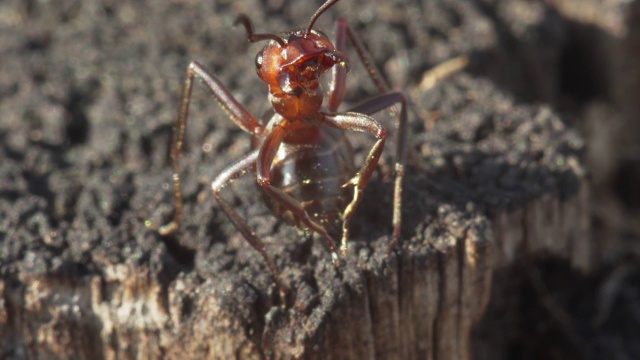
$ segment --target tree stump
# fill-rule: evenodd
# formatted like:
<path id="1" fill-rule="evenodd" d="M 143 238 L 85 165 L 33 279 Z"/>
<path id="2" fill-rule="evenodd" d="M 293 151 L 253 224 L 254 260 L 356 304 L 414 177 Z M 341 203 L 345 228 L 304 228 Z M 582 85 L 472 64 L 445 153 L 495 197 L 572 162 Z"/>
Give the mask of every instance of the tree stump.
<path id="1" fill-rule="evenodd" d="M 167 150 L 188 55 L 208 59 L 234 93 L 255 112 L 265 93 L 246 90 L 259 87 L 247 51 L 242 31 L 230 38 L 230 23 L 238 11 L 260 20 L 264 12 L 248 2 L 235 2 L 231 10 L 222 5 L 94 2 L 76 4 L 27 6 L 17 1 L 1 5 L 3 25 L 18 24 L 25 31 L 2 34 L 6 66 L 15 72 L 0 75 L 0 92 L 7 112 L 1 123 L 0 206 L 0 353 L 3 358 L 409 358 L 423 359 L 472 358 L 472 329 L 483 315 L 491 294 L 493 273 L 517 262 L 543 255 L 564 259 L 585 272 L 597 265 L 597 247 L 589 240 L 588 189 L 581 161 L 582 142 L 549 107 L 521 104 L 488 81 L 460 73 L 425 92 L 415 80 L 407 89 L 423 118 L 412 121 L 411 160 L 405 180 L 403 238 L 395 255 L 385 258 L 391 220 L 392 185 L 387 158 L 371 183 L 353 223 L 353 237 L 344 267 L 337 270 L 320 242 L 275 219 L 261 202 L 252 179 L 239 180 L 226 195 L 266 241 L 287 283 L 292 286 L 291 306 L 284 306 L 263 261 L 224 218 L 209 195 L 209 183 L 216 173 L 250 149 L 250 138 L 224 120 L 203 90 L 194 104 L 188 137 L 190 148 L 184 159 L 185 220 L 177 234 L 164 238 L 145 227 L 145 220 L 168 220 L 173 208 Z M 365 33 L 365 41 L 389 73 L 402 63 L 398 57 L 385 57 L 385 45 L 406 47 L 407 41 L 375 42 L 399 31 L 374 22 Z M 468 45 L 472 53 L 477 43 L 458 40 L 451 49 L 436 40 L 432 61 L 414 62 L 408 73 L 417 76 L 425 69 Z M 436 10 L 477 19 L 464 33 L 489 22 L 476 11 L 436 4 Z M 348 101 L 357 101 L 368 89 L 362 73 L 355 68 L 350 76 L 364 86 L 350 92 Z M 471 69 L 490 70 L 492 52 L 478 52 Z M 312 14 L 306 6 L 291 4 L 291 17 L 298 23 Z M 369 139 L 355 136 L 354 146 L 361 161 Z M 435 25 L 453 32 L 455 18 Z M 267 28 L 281 30 L 283 20 L 273 19 Z M 380 113 L 381 120 L 393 129 L 392 116 Z M 344 9 L 344 16 L 356 18 L 357 9 Z M 553 55 L 533 60 L 538 68 Z M 418 49 L 407 57 L 422 58 Z M 554 85 L 551 79 L 536 91 Z M 247 61 L 231 61 L 236 55 Z"/>

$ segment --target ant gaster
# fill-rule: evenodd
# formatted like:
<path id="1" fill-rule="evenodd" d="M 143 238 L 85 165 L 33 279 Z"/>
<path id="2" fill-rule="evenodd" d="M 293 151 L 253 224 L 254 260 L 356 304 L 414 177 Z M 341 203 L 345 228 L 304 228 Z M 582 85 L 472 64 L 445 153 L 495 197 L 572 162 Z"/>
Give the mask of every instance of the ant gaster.
<path id="1" fill-rule="evenodd" d="M 221 209 L 247 241 L 262 255 L 283 297 L 288 291 L 273 260 L 266 251 L 264 243 L 227 201 L 222 198 L 220 191 L 233 180 L 252 170 L 256 171 L 258 183 L 272 209 L 276 214 L 300 227 L 313 230 L 324 239 L 335 264 L 340 262 L 337 246 L 327 230 L 328 225 L 342 221 L 341 255 L 346 254 L 349 235 L 349 223 L 362 199 L 362 195 L 380 158 L 387 135 L 385 128 L 369 115 L 395 105 L 400 107 L 395 164 L 395 184 L 393 206 L 392 235 L 386 251 L 392 252 L 400 237 L 402 189 L 407 145 L 407 107 L 404 95 L 399 92 L 391 92 L 359 39 L 344 19 L 338 19 L 335 44 L 313 27 L 318 17 L 339 0 L 328 0 L 314 13 L 306 29 L 287 32 L 283 36 L 255 33 L 250 19 L 245 15 L 239 15 L 234 24 L 244 25 L 249 42 L 269 41 L 256 57 L 257 75 L 268 85 L 270 101 L 275 111 L 265 127 L 233 97 L 216 76 L 209 73 L 197 61 L 189 64 L 177 123 L 175 127 L 171 151 L 176 208 L 172 221 L 158 229 L 160 234 L 167 235 L 177 230 L 181 221 L 183 206 L 179 168 L 179 159 L 182 153 L 194 78 L 201 80 L 233 121 L 244 130 L 254 136 L 257 147 L 247 155 L 223 171 L 211 184 L 213 194 Z M 347 41 L 353 46 L 377 88 L 380 94 L 342 113 L 336 112 L 344 97 L 347 72 L 349 68 L 346 52 Z M 359 170 L 355 167 L 351 147 L 343 130 L 370 133 L 376 140 Z M 326 110 L 322 108 L 324 95 L 319 76 L 332 69 L 327 97 Z"/>

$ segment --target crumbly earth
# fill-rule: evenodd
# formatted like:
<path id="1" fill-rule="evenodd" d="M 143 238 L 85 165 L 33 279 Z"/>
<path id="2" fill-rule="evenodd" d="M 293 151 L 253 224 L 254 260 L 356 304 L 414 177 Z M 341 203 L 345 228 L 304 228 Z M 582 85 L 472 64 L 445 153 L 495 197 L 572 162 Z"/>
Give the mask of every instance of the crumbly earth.
<path id="1" fill-rule="evenodd" d="M 153 269 L 154 276 L 168 286 L 179 276 L 189 276 L 196 284 L 220 281 L 219 289 L 230 284 L 257 306 L 245 318 L 255 320 L 256 335 L 264 325 L 266 311 L 281 301 L 261 258 L 241 237 L 217 207 L 209 191 L 210 180 L 251 148 L 251 139 L 229 120 L 202 86 L 196 85 L 183 161 L 184 220 L 178 233 L 164 238 L 145 227 L 145 221 L 168 222 L 174 207 L 168 151 L 188 61 L 196 59 L 218 76 L 237 99 L 256 115 L 267 110 L 266 89 L 255 74 L 253 57 L 261 45 L 248 45 L 243 29 L 231 26 L 238 12 L 248 14 L 259 32 L 275 32 L 305 25 L 316 7 L 305 1 L 254 0 L 232 1 L 71 1 L 57 2 L 6 0 L 0 5 L 0 274 L 7 284 L 18 284 L 28 277 L 45 274 L 62 278 L 101 272 L 107 264 L 125 263 Z M 513 206 L 552 190 L 571 197 L 579 183 L 575 175 L 585 145 L 575 132 L 565 129 L 568 121 L 540 102 L 558 103 L 567 96 L 560 60 L 569 37 L 564 19 L 542 2 L 455 1 L 368 2 L 343 0 L 319 20 L 316 27 L 331 34 L 335 17 L 347 17 L 395 88 L 405 90 L 414 104 L 411 162 L 405 188 L 404 238 L 417 240 L 427 237 L 444 203 L 484 213 Z M 631 358 L 640 357 L 637 340 L 640 320 L 637 256 L 623 256 L 589 277 L 575 273 L 562 264 L 544 259 L 516 269 L 513 297 L 506 304 L 495 300 L 478 332 L 479 348 L 503 349 L 503 358 Z M 250 175 L 235 182 L 225 195 L 265 240 L 288 282 L 298 286 L 297 304 L 305 311 L 317 305 L 317 292 L 330 286 L 337 276 L 322 243 L 274 218 L 263 204 Z M 373 180 L 353 224 L 352 263 L 383 248 L 390 228 L 391 180 L 384 177 L 386 161 Z M 427 93 L 420 86 L 422 72 L 461 53 L 472 55 L 468 72 Z M 363 69 L 354 64 L 345 103 L 354 104 L 376 92 Z M 364 136 L 354 136 L 356 159 L 361 160 L 371 142 Z M 509 327 L 508 336 L 495 335 L 495 324 Z M 620 192 L 635 187 L 622 176 Z M 381 120 L 393 129 L 393 116 L 384 113 Z M 637 233 L 624 233 L 626 241 L 637 244 Z M 633 162 L 626 173 L 629 179 L 637 178 Z"/>

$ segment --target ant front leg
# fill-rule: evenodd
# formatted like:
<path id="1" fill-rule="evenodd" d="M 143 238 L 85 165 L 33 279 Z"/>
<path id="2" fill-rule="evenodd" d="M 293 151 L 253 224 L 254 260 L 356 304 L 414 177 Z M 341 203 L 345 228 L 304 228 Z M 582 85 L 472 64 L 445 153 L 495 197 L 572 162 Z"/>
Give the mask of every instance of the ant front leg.
<path id="1" fill-rule="evenodd" d="M 187 74 L 183 89 L 182 102 L 179 110 L 178 119 L 174 129 L 171 151 L 170 155 L 172 160 L 173 177 L 176 207 L 173 218 L 171 222 L 158 228 L 158 232 L 162 235 L 167 235 L 175 232 L 178 228 L 181 221 L 183 209 L 183 200 L 181 188 L 179 159 L 183 152 L 185 134 L 194 79 L 200 79 L 214 96 L 220 105 L 234 122 L 244 130 L 253 134 L 262 134 L 263 128 L 253 115 L 249 112 L 240 104 L 237 101 L 215 76 L 209 73 L 198 62 L 191 62 L 188 67 Z M 155 228 L 152 224 L 148 227 Z"/>
<path id="2" fill-rule="evenodd" d="M 287 121 L 277 124 L 265 139 L 260 149 L 257 164 L 257 181 L 267 195 L 293 213 L 306 226 L 323 237 L 331 253 L 334 264 L 339 265 L 340 261 L 337 252 L 337 248 L 333 240 L 324 227 L 311 219 L 298 200 L 295 199 L 281 190 L 271 185 L 271 179 L 270 170 L 276 154 L 283 140 L 284 136 L 287 131 Z"/>
<path id="3" fill-rule="evenodd" d="M 256 250 L 261 254 L 268 266 L 280 291 L 283 301 L 288 293 L 288 288 L 283 282 L 279 271 L 272 258 L 267 254 L 265 245 L 247 223 L 220 194 L 221 190 L 233 180 L 238 178 L 250 170 L 254 168 L 260 151 L 256 149 L 239 161 L 226 169 L 212 182 L 211 186 L 213 195 L 222 210 L 232 222 L 236 228 L 250 244 Z"/>
<path id="4" fill-rule="evenodd" d="M 400 105 L 397 141 L 395 170 L 396 176 L 394 188 L 393 218 L 392 222 L 393 226 L 392 238 L 387 249 L 388 255 L 393 251 L 400 238 L 402 201 L 402 186 L 405 169 L 407 142 L 407 100 L 402 92 L 389 92 L 389 87 L 359 38 L 344 19 L 339 19 L 337 23 L 336 39 L 335 44 L 338 51 L 346 52 L 347 40 L 355 49 L 360 60 L 378 89 L 379 95 L 349 110 L 351 112 L 369 115 L 398 104 Z M 346 83 L 346 70 L 342 67 L 334 67 L 329 92 L 329 111 L 336 112 L 344 95 Z M 348 238 L 348 229 L 344 228 L 342 249 L 346 248 L 346 242 Z M 345 220 L 348 215 L 345 211 Z"/>
<path id="5" fill-rule="evenodd" d="M 402 191 L 408 145 L 407 140 L 407 125 L 406 100 L 403 93 L 397 92 L 393 92 L 372 98 L 350 110 L 357 113 L 361 113 L 370 115 L 399 103 L 400 103 L 400 110 L 396 149 L 395 175 L 393 207 L 393 214 L 392 225 L 393 227 L 392 238 L 387 248 L 387 253 L 391 254 L 399 241 L 401 232 Z"/>
<path id="6" fill-rule="evenodd" d="M 370 55 L 355 32 L 350 27 L 348 23 L 345 19 L 341 18 L 337 20 L 335 48 L 345 54 L 347 49 L 347 39 L 355 49 L 368 74 L 374 82 L 380 94 L 385 94 L 389 92 L 389 87 L 384 79 L 381 75 L 381 71 L 377 68 Z M 336 112 L 343 99 L 346 85 L 346 68 L 342 66 L 337 66 L 332 69 L 332 78 L 329 85 L 328 98 L 328 108 L 330 112 Z"/>
<path id="7" fill-rule="evenodd" d="M 362 199 L 362 194 L 367 185 L 378 162 L 384 147 L 387 132 L 385 128 L 372 118 L 364 114 L 352 112 L 341 114 L 324 114 L 321 120 L 328 125 L 339 129 L 371 133 L 378 139 L 371 149 L 360 170 L 353 179 L 344 186 L 352 184 L 355 186 L 353 199 L 346 208 L 343 217 L 343 235 L 341 241 L 341 253 L 346 256 L 347 248 L 347 243 L 349 236 L 349 225 L 350 221 Z"/>
<path id="8" fill-rule="evenodd" d="M 401 235 L 402 209 L 402 193 L 408 147 L 408 126 L 407 103 L 405 96 L 402 92 L 390 92 L 376 96 L 350 109 L 349 111 L 371 115 L 400 103 L 400 110 L 398 121 L 397 137 L 395 163 L 395 172 L 396 176 L 394 186 L 393 215 L 392 225 L 393 229 L 392 238 L 387 248 L 387 253 L 391 254 L 399 241 Z M 466 66 L 467 60 L 465 55 L 445 62 L 437 66 L 425 74 L 424 78 L 434 83 L 459 71 Z"/>
<path id="9" fill-rule="evenodd" d="M 407 132 L 408 117 L 407 112 L 407 100 L 403 92 L 390 92 L 388 86 L 372 58 L 357 35 L 350 27 L 345 19 L 339 19 L 337 23 L 336 39 L 335 44 L 337 50 L 346 53 L 347 41 L 354 47 L 360 60 L 378 89 L 379 95 L 360 104 L 348 111 L 370 115 L 387 108 L 400 104 L 400 111 L 398 121 L 398 128 L 395 169 L 396 177 L 394 187 L 393 220 L 392 219 L 393 229 L 392 238 L 387 248 L 387 252 L 391 255 L 400 238 L 402 201 L 402 188 L 408 147 Z M 444 62 L 432 69 L 423 76 L 424 88 L 430 87 L 437 82 L 461 70 L 468 64 L 467 56 L 461 56 Z M 342 67 L 334 67 L 329 92 L 329 108 L 330 112 L 336 112 L 343 98 L 346 84 L 346 69 Z"/>

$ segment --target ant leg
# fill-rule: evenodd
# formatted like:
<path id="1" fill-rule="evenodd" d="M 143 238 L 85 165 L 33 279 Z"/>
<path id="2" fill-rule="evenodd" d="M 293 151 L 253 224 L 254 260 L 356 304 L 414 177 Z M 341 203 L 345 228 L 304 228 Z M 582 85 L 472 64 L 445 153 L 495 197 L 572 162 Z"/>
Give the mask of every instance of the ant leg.
<path id="1" fill-rule="evenodd" d="M 280 273 L 272 258 L 267 254 L 265 245 L 247 223 L 220 194 L 221 190 L 233 180 L 243 175 L 254 167 L 258 156 L 259 150 L 255 150 L 239 161 L 225 169 L 222 173 L 218 175 L 211 185 L 212 192 L 220 207 L 231 221 L 235 227 L 251 245 L 256 250 L 261 254 L 264 259 L 274 278 L 274 280 L 280 291 L 282 299 L 286 299 L 286 295 L 289 290 L 282 280 Z"/>
<path id="2" fill-rule="evenodd" d="M 400 92 L 393 92 L 387 94 L 376 96 L 353 108 L 349 111 L 370 115 L 389 107 L 400 102 L 400 110 L 396 149 L 395 178 L 394 189 L 393 212 L 393 218 L 392 223 L 393 229 L 391 242 L 388 244 L 387 253 L 391 255 L 400 238 L 401 232 L 402 189 L 408 145 L 407 140 L 407 114 L 406 110 L 407 106 L 404 94 Z"/>
<path id="3" fill-rule="evenodd" d="M 328 108 L 329 112 L 333 113 L 337 112 L 338 108 L 342 101 L 344 96 L 346 85 L 346 77 L 347 69 L 343 66 L 333 66 L 331 74 L 331 79 L 329 83 L 329 88 L 327 92 L 328 104 Z M 341 19 L 338 22 L 338 26 L 336 32 L 336 38 L 334 44 L 336 49 L 346 54 L 346 36 L 344 27 L 340 24 L 345 21 Z"/>
<path id="4" fill-rule="evenodd" d="M 400 92 L 389 93 L 389 87 L 359 37 L 350 27 L 345 19 L 340 18 L 337 22 L 336 40 L 335 44 L 337 50 L 345 52 L 347 39 L 355 49 L 360 59 L 381 95 L 367 101 L 349 110 L 370 115 L 399 103 L 400 109 L 396 155 L 393 215 L 393 230 L 392 239 L 387 248 L 388 255 L 392 252 L 400 239 L 402 199 L 402 183 L 405 171 L 405 166 L 408 146 L 407 135 L 407 100 L 404 94 Z M 420 86 L 425 91 L 431 88 L 438 81 L 463 69 L 468 64 L 468 57 L 460 56 L 436 66 L 424 75 Z M 328 95 L 329 99 L 329 110 L 335 112 L 342 101 L 346 83 L 346 70 L 342 67 L 334 67 Z"/>
<path id="5" fill-rule="evenodd" d="M 331 253 L 334 264 L 339 265 L 340 263 L 337 253 L 337 248 L 333 240 L 324 227 L 312 220 L 302 206 L 299 201 L 290 196 L 281 190 L 271 185 L 270 172 L 271 166 L 280 145 L 287 130 L 286 126 L 275 126 L 265 139 L 260 149 L 257 162 L 257 182 L 270 197 L 282 205 L 300 219 L 303 224 L 323 237 Z"/>
<path id="6" fill-rule="evenodd" d="M 389 92 L 389 86 L 381 75 L 381 71 L 377 67 L 365 47 L 362 43 L 357 35 L 350 27 L 345 19 L 339 18 L 337 21 L 336 38 L 334 43 L 336 49 L 346 54 L 348 40 L 355 49 L 360 59 L 376 86 L 380 94 L 385 94 Z M 336 112 L 344 96 L 346 83 L 346 74 L 347 70 L 342 66 L 334 66 L 332 70 L 331 79 L 328 92 L 328 108 L 330 112 Z"/>
<path id="7" fill-rule="evenodd" d="M 389 86 L 381 75 L 380 71 L 358 36 L 351 28 L 345 19 L 339 18 L 337 22 L 336 38 L 335 45 L 336 49 L 342 52 L 346 52 L 346 44 L 347 38 L 355 49 L 360 59 L 377 88 L 380 94 L 384 94 L 389 93 Z M 469 58 L 465 54 L 443 62 L 423 74 L 419 87 L 420 90 L 425 91 L 430 89 L 439 81 L 447 77 L 464 69 L 469 63 Z M 334 67 L 332 73 L 332 79 L 329 90 L 329 110 L 335 112 L 343 97 L 345 85 L 346 71 L 343 67 Z"/>
<path id="8" fill-rule="evenodd" d="M 209 73 L 198 62 L 191 62 L 188 67 L 187 74 L 183 89 L 182 102 L 179 110 L 178 119 L 174 129 L 171 151 L 172 166 L 173 170 L 173 177 L 176 206 L 173 218 L 171 222 L 158 228 L 158 232 L 162 235 L 167 235 L 172 233 L 177 230 L 181 221 L 183 209 L 183 200 L 181 187 L 179 159 L 183 152 L 184 140 L 194 79 L 200 79 L 214 96 L 220 105 L 234 122 L 245 131 L 254 134 L 260 134 L 263 130 L 263 128 L 253 115 L 246 110 L 231 94 L 221 83 L 215 76 Z M 149 223 L 148 227 L 155 228 Z"/>
<path id="9" fill-rule="evenodd" d="M 346 208 L 343 217 L 343 235 L 341 241 L 341 251 L 344 256 L 347 250 L 347 243 L 349 236 L 349 223 L 357 207 L 362 199 L 362 193 L 366 187 L 379 160 L 385 143 L 387 133 L 385 128 L 372 118 L 365 114 L 353 112 L 341 114 L 326 114 L 320 119 L 328 125 L 340 129 L 371 133 L 378 139 L 371 149 L 359 172 L 346 185 L 354 184 L 354 196 L 352 200 Z"/>
<path id="10" fill-rule="evenodd" d="M 400 239 L 402 199 L 402 185 L 405 172 L 405 167 L 408 147 L 407 130 L 408 121 L 407 112 L 407 101 L 403 92 L 391 92 L 374 97 L 350 109 L 350 111 L 370 115 L 399 103 L 400 109 L 396 153 L 396 160 L 395 169 L 396 177 L 394 187 L 393 222 L 393 228 L 392 239 L 388 246 L 387 251 L 389 255 L 392 252 Z M 468 61 L 467 56 L 461 56 L 442 63 L 425 73 L 420 86 L 425 88 L 425 91 L 431 88 L 439 81 L 461 70 L 467 65 Z"/>
<path id="11" fill-rule="evenodd" d="M 347 39 L 355 49 L 360 59 L 381 95 L 374 98 L 350 110 L 352 112 L 361 113 L 369 115 L 394 105 L 400 102 L 400 109 L 398 137 L 395 168 L 396 176 L 394 192 L 393 225 L 392 239 L 386 251 L 390 254 L 400 239 L 402 191 L 402 182 L 404 175 L 406 153 L 407 103 L 405 96 L 400 92 L 389 93 L 389 87 L 366 49 L 357 35 L 352 30 L 345 19 L 339 18 L 337 24 L 335 47 L 342 52 L 346 52 Z M 332 78 L 329 85 L 328 98 L 328 108 L 330 112 L 336 112 L 343 98 L 346 84 L 346 69 L 341 66 L 335 66 L 332 71 Z M 348 241 L 348 221 L 351 217 L 359 200 L 352 202 L 345 212 L 345 220 L 343 227 L 342 251 L 346 251 L 346 241 Z M 354 193 L 359 197 L 359 190 Z"/>

